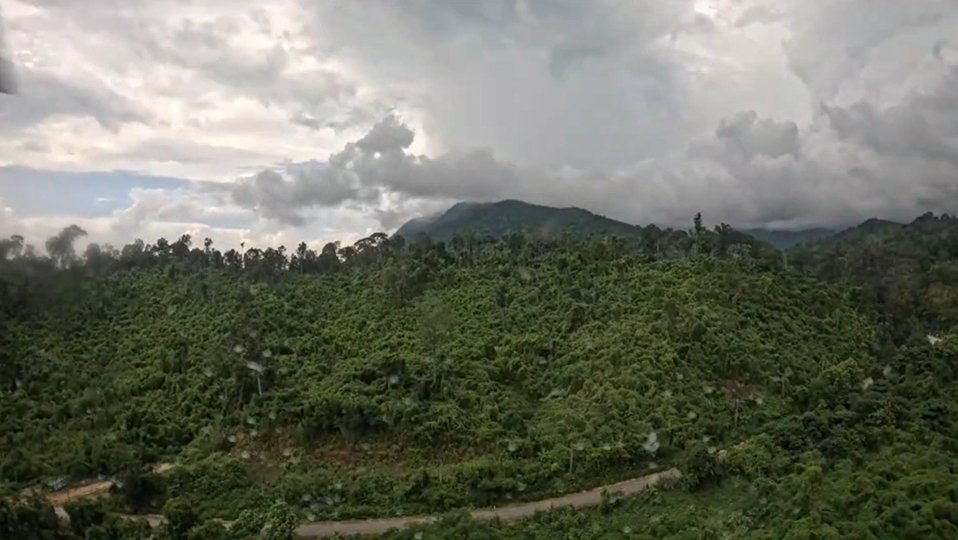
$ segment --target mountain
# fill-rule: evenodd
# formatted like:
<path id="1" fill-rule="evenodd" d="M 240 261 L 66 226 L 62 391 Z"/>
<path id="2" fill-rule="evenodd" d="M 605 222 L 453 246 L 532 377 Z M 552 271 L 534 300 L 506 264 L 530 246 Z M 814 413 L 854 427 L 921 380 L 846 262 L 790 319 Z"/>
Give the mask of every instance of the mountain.
<path id="1" fill-rule="evenodd" d="M 819 228 L 813 228 L 794 231 L 769 229 L 761 228 L 742 231 L 781 250 L 787 250 L 808 244 L 828 244 L 838 241 L 858 241 L 866 238 L 890 234 L 907 226 L 902 223 L 876 218 L 871 218 L 856 226 L 843 229 Z M 916 219 L 915 223 L 937 219 L 930 218 L 926 215 Z"/>
<path id="2" fill-rule="evenodd" d="M 905 228 L 919 225 L 923 221 L 923 217 L 919 217 L 911 224 L 907 226 L 904 224 L 892 221 L 875 218 L 871 218 L 856 226 L 844 230 L 835 235 L 823 243 L 828 244 L 839 242 L 859 241 L 869 237 L 882 236 L 892 234 Z"/>
<path id="3" fill-rule="evenodd" d="M 595 214 L 577 207 L 559 208 L 538 205 L 516 200 L 505 200 L 500 202 L 486 203 L 462 202 L 435 216 L 415 218 L 399 228 L 396 234 L 408 238 L 427 236 L 435 241 L 448 241 L 457 235 L 473 234 L 478 237 L 502 237 L 517 232 L 529 233 L 536 232 L 556 234 L 567 233 L 577 237 L 616 236 L 628 239 L 640 237 L 644 228 Z M 750 229 L 742 232 L 779 249 L 788 249 L 796 245 L 834 235 L 837 231 L 824 228 L 815 228 L 806 230 L 792 231 L 761 229 Z"/>
<path id="4" fill-rule="evenodd" d="M 532 204 L 516 200 L 504 200 L 499 202 L 487 203 L 460 202 L 438 216 L 413 219 L 399 228 L 396 234 L 409 238 L 424 235 L 435 241 L 448 241 L 457 235 L 473 234 L 478 237 L 503 237 L 515 232 L 556 234 L 569 233 L 581 237 L 602 236 L 637 237 L 643 230 L 639 227 L 598 215 L 580 208 L 557 208 Z"/>
<path id="5" fill-rule="evenodd" d="M 823 228 L 816 228 L 794 231 L 767 229 L 761 228 L 744 230 L 743 232 L 752 236 L 757 239 L 772 245 L 781 250 L 786 250 L 801 244 L 823 239 L 834 235 L 839 232 L 833 229 Z"/>
<path id="6" fill-rule="evenodd" d="M 845 288 L 861 290 L 861 304 L 874 312 L 887 327 L 893 340 L 902 343 L 917 334 L 958 331 L 958 219 L 945 215 L 939 217 L 928 213 L 907 224 L 878 219 L 871 219 L 831 237 L 799 246 L 789 252 L 790 263 L 796 268 L 823 281 L 841 283 Z"/>

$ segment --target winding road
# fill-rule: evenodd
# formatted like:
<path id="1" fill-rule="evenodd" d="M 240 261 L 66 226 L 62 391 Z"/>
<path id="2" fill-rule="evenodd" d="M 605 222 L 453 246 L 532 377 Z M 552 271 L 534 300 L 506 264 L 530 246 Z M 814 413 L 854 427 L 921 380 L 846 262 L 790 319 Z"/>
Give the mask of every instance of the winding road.
<path id="1" fill-rule="evenodd" d="M 561 507 L 584 508 L 599 505 L 605 492 L 610 495 L 629 496 L 681 477 L 680 471 L 674 468 L 663 471 L 558 497 L 483 509 L 472 510 L 470 514 L 474 519 L 487 521 L 496 519 L 508 521 L 530 517 L 539 512 Z M 302 524 L 294 532 L 303 539 L 327 538 L 335 536 L 376 535 L 418 524 L 427 523 L 438 520 L 439 516 L 432 515 L 344 521 L 321 521 Z M 48 499 L 65 516 L 63 505 L 72 500 L 107 495 L 115 486 L 112 481 L 102 481 L 62 490 L 48 495 Z M 153 528 L 167 523 L 163 515 L 120 515 L 124 519 L 146 519 Z M 230 522 L 224 522 L 228 527 Z"/>
<path id="2" fill-rule="evenodd" d="M 505 521 L 515 520 L 533 516 L 537 512 L 562 507 L 584 508 L 598 505 L 602 500 L 602 494 L 627 496 L 635 494 L 668 481 L 680 478 L 682 474 L 675 468 L 668 470 L 604 486 L 559 497 L 532 502 L 515 504 L 471 511 L 472 518 L 479 520 L 490 520 L 499 519 Z M 406 517 L 345 521 L 330 521 L 307 523 L 298 527 L 294 532 L 299 536 L 306 539 L 326 538 L 335 536 L 368 535 L 382 534 L 392 530 L 437 520 L 439 516 L 412 516 Z"/>

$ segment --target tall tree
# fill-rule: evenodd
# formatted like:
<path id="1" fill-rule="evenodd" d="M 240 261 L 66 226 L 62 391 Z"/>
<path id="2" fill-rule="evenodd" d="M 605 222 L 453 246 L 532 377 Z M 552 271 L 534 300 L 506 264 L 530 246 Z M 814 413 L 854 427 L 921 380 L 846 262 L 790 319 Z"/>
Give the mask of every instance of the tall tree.
<path id="1" fill-rule="evenodd" d="M 51 258 L 58 267 L 66 267 L 75 260 L 75 251 L 74 244 L 77 239 L 87 235 L 86 231 L 74 224 L 64 228 L 61 232 L 47 240 L 45 246 L 48 253 Z"/>

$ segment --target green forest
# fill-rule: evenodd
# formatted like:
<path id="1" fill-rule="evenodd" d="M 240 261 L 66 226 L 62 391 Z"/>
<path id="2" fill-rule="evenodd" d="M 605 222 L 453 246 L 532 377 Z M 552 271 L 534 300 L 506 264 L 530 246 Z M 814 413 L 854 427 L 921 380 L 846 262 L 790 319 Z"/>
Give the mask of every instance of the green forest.
<path id="1" fill-rule="evenodd" d="M 378 233 L 347 246 L 218 249 L 212 239 L 140 240 L 119 248 L 93 243 L 76 250 L 86 233 L 73 225 L 45 243 L 46 256 L 16 235 L 0 242 L 0 539 L 282 539 L 306 521 L 443 513 L 441 522 L 390 533 L 390 538 L 694 539 L 958 538 L 958 218 L 927 214 L 906 225 L 877 220 L 782 251 L 723 224 L 709 229 L 698 215 L 688 230 L 637 228 L 627 237 L 528 232 L 500 236 L 454 235 L 446 242 Z M 673 467 L 683 472 L 676 485 L 579 511 L 557 510 L 511 523 L 473 521 L 464 510 L 572 492 Z M 118 486 L 108 497 L 67 502 L 70 525 L 62 525 L 44 494 L 68 485 L 109 477 Z M 133 515 L 162 514 L 167 521 L 156 529 Z"/>

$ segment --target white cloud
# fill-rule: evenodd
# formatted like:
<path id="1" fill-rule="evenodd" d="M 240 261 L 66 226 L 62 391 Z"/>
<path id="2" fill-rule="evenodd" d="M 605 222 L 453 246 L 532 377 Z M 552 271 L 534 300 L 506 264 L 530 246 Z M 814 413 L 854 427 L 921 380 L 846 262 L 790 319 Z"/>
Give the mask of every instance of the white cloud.
<path id="1" fill-rule="evenodd" d="M 308 50 L 309 40 L 300 30 L 301 9 L 293 2 L 267 2 L 244 8 L 231 2 L 138 1 L 135 10 L 112 0 L 56 2 L 12 0 L 5 11 L 6 40 L 14 61 L 21 92 L 16 96 L 0 96 L 0 122 L 12 134 L 0 142 L 0 163 L 44 168 L 78 170 L 125 169 L 222 181 L 271 162 L 306 159 L 342 144 L 341 132 L 366 118 L 366 108 L 377 106 L 358 94 L 353 84 Z M 306 116 L 318 119 L 318 129 L 296 121 Z"/>
<path id="2" fill-rule="evenodd" d="M 15 218 L 14 214 L 13 209 L 6 205 L 4 200 L 0 198 L 0 230 L 7 230 L 8 227 L 12 229 L 11 224 L 15 223 Z"/>
<path id="3" fill-rule="evenodd" d="M 90 242 L 120 246 L 138 238 L 150 243 L 161 237 L 172 240 L 189 233 L 196 243 L 207 237 L 212 238 L 220 249 L 238 248 L 241 242 L 250 247 L 285 246 L 290 248 L 303 241 L 318 249 L 328 242 L 340 241 L 350 243 L 376 231 L 374 220 L 369 218 L 375 209 L 353 206 L 320 209 L 309 213 L 309 218 L 294 227 L 256 214 L 232 202 L 230 191 L 209 184 L 178 188 L 134 188 L 130 190 L 128 204 L 101 216 L 92 217 L 62 213 L 33 216 L 18 215 L 0 198 L 0 238 L 18 234 L 41 251 L 45 241 L 69 225 L 78 225 L 89 234 L 76 242 L 79 252 Z"/>

